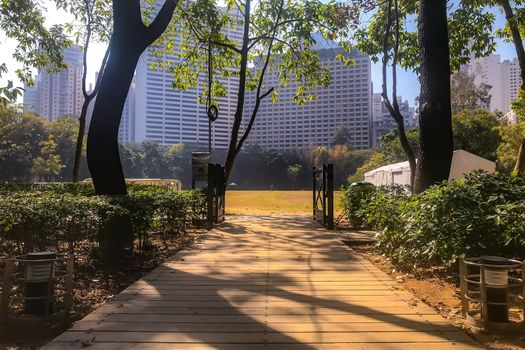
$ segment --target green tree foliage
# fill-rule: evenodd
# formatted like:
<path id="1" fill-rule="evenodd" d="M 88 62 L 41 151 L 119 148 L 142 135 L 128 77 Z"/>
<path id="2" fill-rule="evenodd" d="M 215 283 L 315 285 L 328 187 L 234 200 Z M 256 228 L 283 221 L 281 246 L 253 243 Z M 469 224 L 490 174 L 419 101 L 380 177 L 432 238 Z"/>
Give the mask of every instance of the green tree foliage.
<path id="1" fill-rule="evenodd" d="M 518 153 L 523 139 L 525 139 L 525 123 L 520 123 L 505 127 L 501 127 L 499 130 L 502 142 L 499 145 L 497 150 L 498 164 L 501 169 L 508 172 L 513 172 L 516 162 Z"/>
<path id="2" fill-rule="evenodd" d="M 6 181 L 29 181 L 31 177 L 31 170 L 34 158 L 39 157 L 41 148 L 40 143 L 48 138 L 43 120 L 31 114 L 26 113 L 22 113 L 13 107 L 5 105 L 0 105 L 0 179 Z"/>
<path id="3" fill-rule="evenodd" d="M 70 181 L 74 160 L 75 146 L 78 128 L 78 122 L 75 118 L 67 117 L 60 117 L 54 121 L 46 124 L 46 130 L 48 134 L 53 136 L 54 141 L 57 145 L 56 150 L 57 155 L 59 155 L 63 166 L 58 177 L 59 180 L 64 181 Z M 85 160 L 85 153 L 83 160 Z"/>
<path id="4" fill-rule="evenodd" d="M 462 1 L 449 7 L 448 14 L 448 21 L 451 67 L 452 71 L 458 70 L 461 65 L 469 62 L 471 57 L 480 57 L 488 55 L 494 51 L 496 46 L 493 25 L 496 17 L 475 1 Z M 418 74 L 420 62 L 417 29 L 418 2 L 402 0 L 399 3 L 399 15 L 400 27 L 398 61 L 400 67 L 411 70 Z M 371 57 L 373 62 L 377 62 L 382 58 L 384 38 L 387 23 L 386 19 L 387 13 L 385 6 L 380 6 L 372 16 L 367 26 L 357 29 L 353 38 L 358 49 Z M 395 31 L 391 31 L 389 41 L 389 47 L 393 47 L 393 43 L 395 39 Z"/>
<path id="5" fill-rule="evenodd" d="M 454 139 L 454 143 L 455 149 L 462 149 L 490 160 L 496 160 L 498 147 L 501 141 L 501 136 L 498 130 L 503 126 L 497 115 L 480 109 L 474 110 L 465 110 L 453 116 L 452 122 Z"/>
<path id="6" fill-rule="evenodd" d="M 489 106 L 491 97 L 489 93 L 491 86 L 481 83 L 479 86 L 474 83 L 475 75 L 461 70 L 451 75 L 451 101 L 452 113 L 455 114 L 462 112 L 464 110 L 472 110 Z"/>
<path id="7" fill-rule="evenodd" d="M 18 79 L 25 83 L 32 84 L 32 69 L 44 67 L 49 71 L 58 71 L 64 68 L 62 53 L 62 48 L 71 44 L 64 32 L 63 26 L 55 25 L 49 28 L 45 27 L 45 9 L 41 1 L 31 0 L 2 0 L 0 4 L 0 28 L 4 36 L 17 42 L 13 58 L 22 65 L 15 72 Z M 0 103 L 13 102 L 21 94 L 22 89 L 13 85 L 11 80 L 6 87 L 0 87 Z M 0 78 L 8 69 L 5 63 L 0 63 Z"/>
<path id="8" fill-rule="evenodd" d="M 33 163 L 31 171 L 40 181 L 43 179 L 47 181 L 53 180 L 60 172 L 63 166 L 61 162 L 60 156 L 56 153 L 57 145 L 52 135 L 50 135 L 47 140 L 40 142 L 41 150 L 39 156 L 33 159 Z"/>

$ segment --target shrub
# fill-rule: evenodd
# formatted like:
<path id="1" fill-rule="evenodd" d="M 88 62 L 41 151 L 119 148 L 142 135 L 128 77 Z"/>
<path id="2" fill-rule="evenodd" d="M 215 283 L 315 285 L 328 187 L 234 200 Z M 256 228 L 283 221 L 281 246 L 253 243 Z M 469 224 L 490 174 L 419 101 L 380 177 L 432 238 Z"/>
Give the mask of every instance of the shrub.
<path id="1" fill-rule="evenodd" d="M 420 194 L 407 197 L 396 189 L 394 191 L 383 188 L 373 191 L 368 198 L 360 200 L 360 207 L 354 215 L 364 219 L 368 226 L 378 231 L 378 249 L 399 263 L 424 265 L 435 264 L 451 267 L 459 256 L 499 255 L 509 257 L 524 258 L 525 249 L 525 179 L 498 174 L 486 174 L 476 173 L 463 179 L 447 181 Z"/>
<path id="2" fill-rule="evenodd" d="M 358 182 L 350 184 L 347 188 L 342 188 L 340 205 L 343 209 L 352 225 L 356 227 L 360 227 L 363 225 L 364 219 L 362 215 L 360 215 L 360 209 L 366 205 L 376 191 L 376 187 L 372 184 L 365 182 Z"/>
<path id="3" fill-rule="evenodd" d="M 178 191 L 143 185 L 132 185 L 128 195 L 111 197 L 95 196 L 91 184 L 55 184 L 37 185 L 1 184 L 0 189 L 0 250 L 16 254 L 50 248 L 61 249 L 64 244 L 72 254 L 77 245 L 85 242 L 97 244 L 101 253 L 110 256 L 116 252 L 111 250 L 120 242 L 131 246 L 136 239 L 139 251 L 143 250 L 148 241 L 150 232 L 157 231 L 165 237 L 172 237 L 185 231 L 187 226 L 198 220 L 205 211 L 205 199 L 201 191 Z"/>

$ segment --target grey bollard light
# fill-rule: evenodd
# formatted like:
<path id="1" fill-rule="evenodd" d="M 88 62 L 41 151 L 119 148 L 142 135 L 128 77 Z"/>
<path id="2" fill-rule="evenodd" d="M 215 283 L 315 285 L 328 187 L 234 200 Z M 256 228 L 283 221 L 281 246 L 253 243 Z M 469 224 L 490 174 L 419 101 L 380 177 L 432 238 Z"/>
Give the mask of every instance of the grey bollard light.
<path id="1" fill-rule="evenodd" d="M 509 291 L 508 288 L 508 270 L 509 260 L 505 258 L 496 256 L 480 256 L 480 262 L 485 265 L 491 265 L 484 267 L 484 273 L 486 289 L 487 315 L 487 320 L 491 322 L 496 322 L 505 323 L 509 321 L 509 314 L 508 305 L 496 305 L 490 303 L 507 303 Z M 501 264 L 501 268 L 497 266 Z"/>
<path id="2" fill-rule="evenodd" d="M 26 275 L 25 298 L 25 302 L 24 313 L 36 315 L 44 315 L 50 312 L 51 304 L 52 301 L 47 298 L 53 294 L 52 278 L 54 277 L 56 252 L 37 252 L 27 254 L 26 259 Z"/>

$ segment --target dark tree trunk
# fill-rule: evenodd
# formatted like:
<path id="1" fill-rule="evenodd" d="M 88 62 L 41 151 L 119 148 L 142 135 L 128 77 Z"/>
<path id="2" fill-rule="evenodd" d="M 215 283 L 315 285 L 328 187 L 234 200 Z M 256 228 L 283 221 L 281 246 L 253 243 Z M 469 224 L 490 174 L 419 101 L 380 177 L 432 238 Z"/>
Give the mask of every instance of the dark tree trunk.
<path id="1" fill-rule="evenodd" d="M 225 179 L 227 184 L 232 171 L 235 159 L 238 152 L 238 138 L 244 112 L 244 105 L 246 89 L 246 78 L 248 61 L 249 45 L 250 12 L 251 0 L 246 0 L 244 11 L 244 19 L 243 39 L 241 51 L 241 55 L 239 75 L 239 85 L 237 97 L 237 104 L 232 129 L 226 162 L 225 163 Z"/>
<path id="2" fill-rule="evenodd" d="M 113 0 L 113 12 L 114 26 L 109 48 L 110 52 L 107 63 L 100 81 L 100 85 L 90 125 L 87 146 L 87 159 L 96 193 L 100 195 L 126 195 L 126 187 L 118 149 L 118 132 L 123 108 L 138 60 L 143 51 L 163 33 L 171 19 L 178 0 L 166 0 L 153 22 L 147 28 L 142 22 L 140 0 Z"/>
<path id="3" fill-rule="evenodd" d="M 432 185 L 448 179 L 451 165 L 453 150 L 453 138 L 451 120 L 450 78 L 450 64 L 446 4 L 447 0 L 421 0 L 419 9 L 418 30 L 418 35 L 420 46 L 420 81 L 421 85 L 420 100 L 420 114 L 419 118 L 420 130 L 420 152 L 418 160 L 415 184 L 415 192 L 420 193 Z"/>
<path id="4" fill-rule="evenodd" d="M 79 127 L 76 144 L 75 153 L 73 172 L 73 179 L 72 177 L 73 182 L 78 182 L 80 177 L 80 160 L 81 158 L 84 139 L 87 113 L 88 106 L 94 97 L 94 95 L 90 95 L 84 99 L 80 117 L 79 118 Z"/>
<path id="5" fill-rule="evenodd" d="M 88 164 L 97 194 L 112 195 L 126 195 L 126 187 L 118 149 L 118 133 L 122 112 L 138 59 L 142 51 L 136 48 L 127 49 L 112 47 L 105 71 L 100 84 L 100 88 L 93 111 L 93 116 L 90 124 L 87 148 L 87 156 Z"/>

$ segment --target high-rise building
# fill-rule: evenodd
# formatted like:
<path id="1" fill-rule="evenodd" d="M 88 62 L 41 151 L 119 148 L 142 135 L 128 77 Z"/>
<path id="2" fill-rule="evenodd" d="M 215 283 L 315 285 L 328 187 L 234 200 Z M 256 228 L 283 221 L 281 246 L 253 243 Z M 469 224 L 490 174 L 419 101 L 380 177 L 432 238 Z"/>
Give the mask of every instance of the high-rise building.
<path id="1" fill-rule="evenodd" d="M 24 104 L 28 105 L 28 110 L 34 112 L 49 121 L 53 121 L 60 116 L 73 116 L 77 117 L 80 115 L 83 101 L 82 88 L 82 74 L 83 70 L 82 61 L 83 60 L 81 48 L 77 44 L 63 50 L 64 61 L 68 67 L 57 73 L 48 73 L 45 68 L 41 69 L 36 78 L 35 86 L 26 90 L 24 94 Z"/>
<path id="2" fill-rule="evenodd" d="M 517 59 L 501 61 L 501 56 L 497 54 L 493 54 L 486 57 L 472 59 L 470 63 L 461 68 L 466 69 L 471 74 L 475 75 L 475 84 L 485 83 L 491 86 L 490 92 L 491 98 L 489 110 L 493 112 L 503 112 L 504 114 L 509 112 L 511 101 L 517 98 L 517 93 L 521 83 L 519 63 Z"/>
<path id="3" fill-rule="evenodd" d="M 180 91 L 172 86 L 173 78 L 172 73 L 166 70 L 155 70 L 151 68 L 152 64 L 160 59 L 155 57 L 149 49 L 140 58 L 136 71 L 135 114 L 134 141 L 139 142 L 147 140 L 166 145 L 178 143 L 188 143 L 197 144 L 207 147 L 208 143 L 208 120 L 206 106 L 198 102 L 198 98 L 203 92 L 202 82 L 207 82 L 207 74 L 201 74 L 198 79 L 196 88 Z M 212 149 L 227 149 L 237 100 L 238 78 L 232 77 L 225 78 L 214 77 L 223 83 L 227 91 L 227 96 L 217 98 L 219 110 L 219 118 L 213 123 L 212 132 Z M 232 28 L 225 33 L 230 40 L 242 40 L 242 33 Z M 163 57 L 164 60 L 170 60 L 176 63 L 181 59 L 176 54 Z M 181 41 L 181 37 L 176 37 L 174 45 L 177 49 Z"/>
<path id="4" fill-rule="evenodd" d="M 133 81 L 130 86 L 122 114 L 119 130 L 118 139 L 120 144 L 127 144 L 135 142 L 135 111 L 136 83 Z"/>
<path id="5" fill-rule="evenodd" d="M 323 67 L 330 67 L 331 77 L 331 84 L 326 87 L 316 87 L 315 92 L 319 97 L 315 100 L 307 102 L 303 105 L 297 105 L 292 99 L 296 92 L 298 86 L 295 82 L 291 82 L 286 86 L 279 86 L 279 78 L 275 71 L 267 73 L 264 84 L 267 88 L 274 87 L 277 91 L 279 98 L 277 102 L 273 103 L 270 98 L 263 100 L 250 136 L 247 140 L 247 144 L 282 150 L 293 149 L 305 149 L 317 146 L 329 146 L 336 130 L 343 125 L 349 128 L 352 149 L 365 149 L 370 147 L 370 119 L 372 110 L 371 99 L 371 65 L 369 57 L 356 50 L 346 54 L 340 47 L 316 49 Z M 340 53 L 355 60 L 355 65 L 347 66 L 335 58 Z M 247 97 L 246 109 L 248 112 L 255 102 L 255 92 L 250 92 Z"/>
<path id="6" fill-rule="evenodd" d="M 397 129 L 397 125 L 396 123 L 388 111 L 383 101 L 380 93 L 374 93 L 372 96 L 372 116 L 373 146 L 379 145 L 381 141 L 382 136 L 393 130 Z M 397 99 L 400 111 L 403 117 L 405 130 L 411 129 L 417 125 L 415 117 L 415 107 L 410 107 L 407 100 L 403 101 L 402 97 L 398 96 Z"/>
<path id="7" fill-rule="evenodd" d="M 24 87 L 23 98 L 23 103 L 27 111 L 31 113 L 37 114 L 39 109 L 39 97 L 38 88 L 36 84 L 32 86 L 25 85 Z"/>

